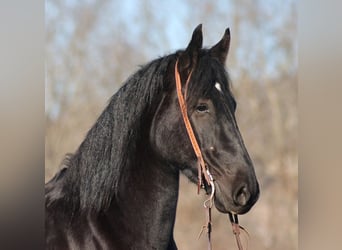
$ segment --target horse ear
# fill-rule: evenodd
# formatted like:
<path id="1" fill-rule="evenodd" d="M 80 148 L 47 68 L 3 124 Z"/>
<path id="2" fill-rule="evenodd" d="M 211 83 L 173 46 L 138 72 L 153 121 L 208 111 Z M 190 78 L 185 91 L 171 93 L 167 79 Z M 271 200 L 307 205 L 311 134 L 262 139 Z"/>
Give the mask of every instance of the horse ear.
<path id="1" fill-rule="evenodd" d="M 218 59 L 224 65 L 228 54 L 230 43 L 230 32 L 229 28 L 227 28 L 221 40 L 215 45 L 210 49 L 210 54 L 214 57 Z"/>
<path id="2" fill-rule="evenodd" d="M 180 67 L 183 69 L 189 69 L 193 67 L 196 63 L 198 58 L 199 51 L 202 47 L 203 39 L 202 28 L 202 24 L 199 24 L 195 29 L 193 32 L 191 40 L 188 45 L 184 52 L 180 57 Z"/>
<path id="3" fill-rule="evenodd" d="M 203 39 L 202 28 L 202 24 L 199 24 L 195 29 L 193 32 L 191 40 L 186 49 L 186 52 L 190 53 L 193 52 L 199 51 L 202 47 Z"/>

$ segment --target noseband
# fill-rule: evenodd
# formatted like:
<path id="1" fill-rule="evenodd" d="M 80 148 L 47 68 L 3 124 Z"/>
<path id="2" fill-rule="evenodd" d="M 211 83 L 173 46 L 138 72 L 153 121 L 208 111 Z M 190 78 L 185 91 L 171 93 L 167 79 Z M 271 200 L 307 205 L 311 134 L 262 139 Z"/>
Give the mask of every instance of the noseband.
<path id="1" fill-rule="evenodd" d="M 178 69 L 178 58 L 175 64 L 175 75 L 176 89 L 180 108 L 183 120 L 186 127 L 186 130 L 197 158 L 198 174 L 198 186 L 197 191 L 198 195 L 201 187 L 211 186 L 211 194 L 209 198 L 204 202 L 204 206 L 207 211 L 207 224 L 203 226 L 201 231 L 199 235 L 200 236 L 205 228 L 207 229 L 208 241 L 208 250 L 212 250 L 211 237 L 212 226 L 211 223 L 211 210 L 214 200 L 215 189 L 214 180 L 209 170 L 204 161 L 202 153 L 196 138 L 189 119 L 187 111 L 187 106 L 185 100 L 187 96 L 187 92 L 188 86 L 193 70 L 192 68 L 186 80 L 185 87 L 185 94 L 183 95 L 180 75 Z M 238 224 L 238 218 L 237 214 L 229 212 L 229 218 L 233 228 L 233 232 L 236 238 L 237 245 L 239 250 L 243 250 L 243 249 L 239 235 L 240 233 L 240 229 L 247 231 Z"/>

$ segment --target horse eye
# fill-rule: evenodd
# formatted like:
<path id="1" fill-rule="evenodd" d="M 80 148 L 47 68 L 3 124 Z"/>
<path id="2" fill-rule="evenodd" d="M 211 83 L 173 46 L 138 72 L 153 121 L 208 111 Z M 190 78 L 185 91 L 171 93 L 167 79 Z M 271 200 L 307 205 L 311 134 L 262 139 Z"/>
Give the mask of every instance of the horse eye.
<path id="1" fill-rule="evenodd" d="M 208 105 L 203 103 L 199 104 L 196 108 L 197 112 L 202 113 L 208 113 L 209 111 Z"/>

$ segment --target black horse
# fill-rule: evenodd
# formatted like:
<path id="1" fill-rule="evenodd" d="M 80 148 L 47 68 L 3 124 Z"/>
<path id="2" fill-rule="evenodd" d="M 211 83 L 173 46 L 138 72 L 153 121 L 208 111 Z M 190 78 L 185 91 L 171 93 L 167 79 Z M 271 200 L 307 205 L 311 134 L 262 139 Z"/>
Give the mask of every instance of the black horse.
<path id="1" fill-rule="evenodd" d="M 222 213 L 234 212 L 240 214 L 247 213 L 257 200 L 259 195 L 259 188 L 252 162 L 245 147 L 236 122 L 235 115 L 236 103 L 230 89 L 229 77 L 224 67 L 230 43 L 230 34 L 228 28 L 223 37 L 216 45 L 209 49 L 202 49 L 202 32 L 200 24 L 194 31 L 190 43 L 186 49 L 150 62 L 135 73 L 111 99 L 108 105 L 88 133 L 76 152 L 65 159 L 63 169 L 54 176 L 46 185 L 46 249 L 177 249 L 173 236 L 179 185 L 179 173 L 183 172 L 193 182 L 197 182 L 197 160 L 186 130 L 178 103 L 175 82 L 175 64 L 178 59 L 178 68 L 183 86 L 191 71 L 191 77 L 187 87 L 187 111 L 205 161 L 215 181 L 215 206 Z"/>

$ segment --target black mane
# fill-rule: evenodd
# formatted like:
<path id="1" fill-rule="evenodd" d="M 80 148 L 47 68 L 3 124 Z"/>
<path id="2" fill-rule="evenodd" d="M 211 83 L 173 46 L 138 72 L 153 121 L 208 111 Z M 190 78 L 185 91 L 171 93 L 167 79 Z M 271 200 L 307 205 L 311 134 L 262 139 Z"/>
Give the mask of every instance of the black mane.
<path id="1" fill-rule="evenodd" d="M 65 173 L 64 183 L 62 192 L 68 199 L 68 207 L 72 206 L 74 211 L 85 210 L 89 210 L 99 211 L 107 208 L 110 204 L 114 194 L 116 194 L 121 172 L 125 172 L 124 168 L 130 166 L 129 161 L 133 160 L 132 156 L 136 155 L 137 143 L 140 139 L 144 128 L 146 119 L 152 112 L 151 107 L 155 107 L 161 97 L 161 93 L 167 80 L 167 71 L 171 61 L 175 60 L 176 54 L 157 59 L 144 66 L 128 79 L 112 98 L 107 106 L 88 133 L 83 141 L 75 153 L 67 157 L 63 164 L 69 169 Z"/>

